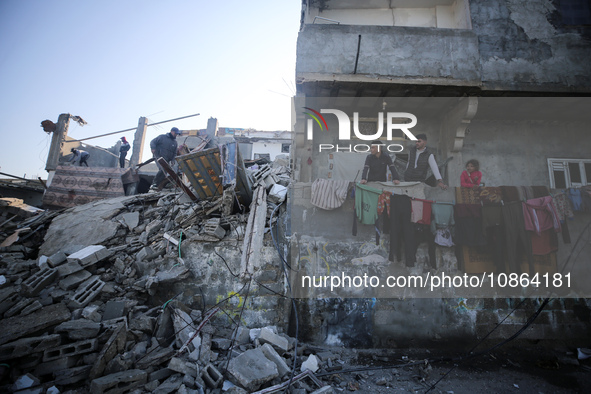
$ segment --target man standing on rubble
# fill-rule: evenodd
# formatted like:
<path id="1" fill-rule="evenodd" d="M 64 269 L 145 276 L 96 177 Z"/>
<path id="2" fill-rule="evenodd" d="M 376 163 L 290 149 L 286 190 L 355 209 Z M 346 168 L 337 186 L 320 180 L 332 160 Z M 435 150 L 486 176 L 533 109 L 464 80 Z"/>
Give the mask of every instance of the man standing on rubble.
<path id="1" fill-rule="evenodd" d="M 160 135 L 152 140 L 150 143 L 151 150 L 156 161 L 161 157 L 169 163 L 173 161 L 177 152 L 177 145 L 176 137 L 181 134 L 181 133 L 177 127 L 173 127 L 169 133 Z M 158 165 L 159 170 L 152 183 L 151 190 L 161 190 L 164 185 L 160 185 L 166 178 L 163 169 Z"/>
<path id="2" fill-rule="evenodd" d="M 119 150 L 120 154 L 119 161 L 121 169 L 125 167 L 125 160 L 127 153 L 130 149 L 130 145 L 127 140 L 125 136 L 124 136 L 122 137 L 121 138 L 121 145 Z"/>

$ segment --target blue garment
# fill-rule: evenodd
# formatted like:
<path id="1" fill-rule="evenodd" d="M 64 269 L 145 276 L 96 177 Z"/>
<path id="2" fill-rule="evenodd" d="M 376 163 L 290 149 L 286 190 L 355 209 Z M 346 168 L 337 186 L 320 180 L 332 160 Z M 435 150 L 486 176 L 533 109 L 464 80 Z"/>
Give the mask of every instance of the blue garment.
<path id="1" fill-rule="evenodd" d="M 579 189 L 575 189 L 571 188 L 568 192 L 568 196 L 571 201 L 573 205 L 574 210 L 579 211 L 583 208 L 581 208 L 582 201 L 581 192 Z"/>

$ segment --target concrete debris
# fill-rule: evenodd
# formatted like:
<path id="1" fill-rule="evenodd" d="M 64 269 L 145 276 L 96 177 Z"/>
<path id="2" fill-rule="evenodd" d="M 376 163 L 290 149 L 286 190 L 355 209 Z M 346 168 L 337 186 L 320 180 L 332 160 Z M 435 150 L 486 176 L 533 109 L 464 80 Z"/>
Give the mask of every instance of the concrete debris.
<path id="1" fill-rule="evenodd" d="M 19 202 L 0 200 L 0 243 L 9 239 L 10 245 L 0 248 L 0 275 L 4 280 L 0 285 L 0 363 L 9 366 L 9 375 L 0 366 L 0 392 L 19 391 L 48 393 L 71 392 L 116 393 L 132 392 L 181 393 L 209 393 L 214 392 L 243 393 L 287 382 L 290 378 L 295 355 L 289 353 L 295 341 L 270 324 L 261 323 L 256 330 L 227 323 L 239 322 L 241 278 L 235 280 L 239 286 L 217 293 L 215 281 L 220 269 L 231 279 L 230 271 L 239 273 L 245 246 L 257 251 L 244 262 L 256 274 L 258 283 L 281 292 L 282 267 L 257 269 L 276 257 L 265 216 L 268 206 L 274 209 L 285 201 L 289 177 L 288 160 L 285 165 L 264 166 L 252 176 L 259 188 L 260 208 L 256 220 L 236 196 L 235 185 L 224 185 L 224 195 L 196 201 L 181 199 L 176 192 L 162 192 L 100 200 L 56 212 L 28 208 Z M 261 311 L 277 308 L 277 299 L 262 291 L 254 299 Z M 226 292 L 230 297 L 224 314 L 214 306 L 226 298 Z M 245 314 L 242 318 L 254 324 L 255 318 Z"/>

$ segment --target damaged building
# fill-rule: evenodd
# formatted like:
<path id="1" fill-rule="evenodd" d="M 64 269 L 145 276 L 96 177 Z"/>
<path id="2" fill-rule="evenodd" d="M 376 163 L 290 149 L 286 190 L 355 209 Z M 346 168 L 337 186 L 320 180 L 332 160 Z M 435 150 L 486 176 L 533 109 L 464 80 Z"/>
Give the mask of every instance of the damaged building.
<path id="1" fill-rule="evenodd" d="M 92 151 L 104 164 L 88 168 L 63 165 L 71 147 L 90 148 L 83 141 L 66 138 L 70 114 L 59 115 L 47 163 L 50 179 L 44 202 L 55 209 L 38 209 L 14 198 L 0 198 L 0 312 L 4 329 L 0 334 L 0 390 L 25 393 L 209 393 L 282 392 L 303 393 L 411 391 L 474 392 L 474 386 L 455 386 L 448 371 L 467 361 L 512 372 L 531 393 L 556 389 L 538 377 L 568 379 L 560 389 L 588 390 L 590 310 L 588 285 L 591 162 L 588 132 L 591 87 L 588 14 L 573 11 L 567 1 L 473 0 L 376 1 L 303 0 L 297 50 L 294 135 L 218 127 L 213 117 L 205 130 L 186 131 L 178 139 L 184 150 L 177 158 L 179 173 L 169 172 L 172 189 L 146 194 L 150 176 L 138 171 L 148 120 L 139 120 L 127 169 L 117 169 L 117 149 Z M 447 190 L 439 187 L 430 176 L 423 182 L 359 182 L 371 142 L 379 138 L 395 157 L 394 168 L 404 175 L 416 134 L 426 134 Z M 507 222 L 494 223 L 495 232 L 482 231 L 483 208 L 502 210 L 539 197 L 561 206 L 550 230 L 522 232 L 514 238 L 506 236 Z M 387 215 L 391 197 L 407 200 L 420 214 L 400 239 L 392 235 L 397 224 Z M 537 376 L 528 378 L 527 355 L 488 352 L 514 339 L 525 340 L 536 359 Z M 459 181 L 468 159 L 478 158 L 483 177 L 477 188 L 463 189 Z M 520 387 L 481 373 L 473 384 L 499 393 Z M 517 249 L 509 265 L 505 254 L 509 240 L 518 248 L 537 247 L 531 259 Z M 545 340 L 561 341 L 562 347 L 540 355 L 534 345 Z M 451 227 L 447 241 L 435 242 L 431 225 Z M 383 203 L 380 215 L 362 195 L 372 194 Z M 446 211 L 447 223 L 435 213 Z"/>
<path id="2" fill-rule="evenodd" d="M 519 292 L 504 292 L 508 287 L 483 281 L 491 291 L 448 285 L 447 290 L 422 291 L 419 285 L 382 289 L 384 285 L 340 286 L 344 279 L 367 276 L 385 279 L 389 275 L 415 275 L 422 280 L 443 279 L 442 273 L 468 277 L 515 273 L 588 277 L 588 245 L 577 240 L 588 236 L 589 207 L 579 204 L 562 216 L 563 232 L 544 241 L 533 262 L 517 260 L 513 267 L 495 265 L 495 252 L 506 253 L 507 242 L 475 244 L 471 233 L 461 238 L 457 231 L 466 229 L 464 218 L 457 219 L 458 205 L 476 207 L 478 217 L 482 206 L 547 197 L 570 204 L 569 193 L 588 197 L 591 168 L 589 162 L 588 111 L 591 88 L 589 28 L 590 15 L 588 2 L 544 1 L 373 1 L 303 0 L 301 26 L 297 45 L 293 198 L 291 202 L 292 258 L 292 266 L 308 278 L 299 277 L 299 296 L 308 300 L 299 304 L 310 325 L 323 328 L 308 332 L 307 340 L 361 347 L 447 346 L 472 344 L 485 337 L 501 341 L 520 331 L 521 338 L 546 339 L 579 338 L 583 343 L 589 338 L 588 287 L 582 280 L 578 284 L 531 294 L 518 285 Z M 397 247 L 395 261 L 391 236 L 373 217 L 352 229 L 360 218 L 358 201 L 366 191 L 358 186 L 371 140 L 380 139 L 395 157 L 399 175 L 405 172 L 409 149 L 415 144 L 404 130 L 428 135 L 428 147 L 433 151 L 447 190 L 441 190 L 432 177 L 425 183 L 398 187 L 389 182 L 370 182 L 376 197 L 394 193 L 438 207 L 449 205 L 456 232 L 451 244 L 435 243 L 429 225 L 415 221 L 408 235 L 416 238 L 417 253 L 412 265 L 405 264 L 399 249 L 412 250 L 412 246 Z M 468 159 L 479 159 L 484 183 L 476 190 L 462 190 L 459 179 Z M 526 324 L 536 312 L 542 316 L 532 325 Z M 474 248 L 485 244 L 492 249 L 485 253 Z M 547 307 L 542 306 L 545 297 L 553 299 Z"/>

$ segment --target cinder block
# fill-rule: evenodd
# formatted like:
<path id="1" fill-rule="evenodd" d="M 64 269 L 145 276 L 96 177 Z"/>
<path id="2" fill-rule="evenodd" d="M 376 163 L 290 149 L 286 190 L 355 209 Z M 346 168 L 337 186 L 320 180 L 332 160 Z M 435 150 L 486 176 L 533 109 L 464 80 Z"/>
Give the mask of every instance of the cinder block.
<path id="1" fill-rule="evenodd" d="M 57 267 L 59 277 L 65 277 L 71 275 L 84 269 L 77 261 L 73 261 L 75 262 L 68 262 Z"/>
<path id="2" fill-rule="evenodd" d="M 110 394 L 118 394 L 126 392 L 145 384 L 147 381 L 147 374 L 145 371 L 134 369 L 105 376 L 95 379 L 91 382 L 90 391 L 94 394 L 102 394 L 107 392 Z"/>
<path id="3" fill-rule="evenodd" d="M 220 219 L 218 218 L 214 218 L 207 221 L 204 226 L 203 231 L 205 234 L 213 236 L 219 239 L 223 239 L 225 235 L 226 231 L 220 226 Z"/>
<path id="4" fill-rule="evenodd" d="M 34 353 L 39 353 L 51 348 L 59 346 L 61 343 L 61 336 L 57 334 L 38 337 L 24 338 L 0 346 L 0 361 L 4 361 L 21 357 Z"/>
<path id="5" fill-rule="evenodd" d="M 68 276 L 63 279 L 59 282 L 59 287 L 65 290 L 69 290 L 74 288 L 78 286 L 83 282 L 88 279 L 91 275 L 91 273 L 85 270 L 82 270 Z"/>
<path id="6" fill-rule="evenodd" d="M 58 272 L 55 268 L 44 268 L 32 275 L 23 282 L 22 287 L 25 294 L 29 296 L 35 296 L 39 294 L 46 286 L 52 283 L 57 276 Z"/>
<path id="7" fill-rule="evenodd" d="M 71 300 L 69 305 L 74 308 L 82 308 L 92 301 L 100 292 L 105 285 L 105 284 L 99 277 L 95 275 L 79 286 L 76 292 L 73 296 Z"/>
<path id="8" fill-rule="evenodd" d="M 112 255 L 112 253 L 105 246 L 101 245 L 91 245 L 75 253 L 68 256 L 68 262 L 76 262 L 80 263 L 83 267 L 87 267 L 96 263 Z"/>
<path id="9" fill-rule="evenodd" d="M 208 364 L 201 372 L 201 377 L 206 384 L 208 386 L 213 389 L 217 388 L 221 384 L 223 380 L 223 376 L 212 364 Z"/>
<path id="10" fill-rule="evenodd" d="M 68 338 L 73 340 L 77 340 L 88 339 L 97 337 L 101 327 L 100 323 L 85 319 L 79 319 L 75 320 L 71 320 L 63 323 L 54 328 L 55 333 L 62 333 L 67 334 Z"/>
<path id="11" fill-rule="evenodd" d="M 95 339 L 91 339 L 61 346 L 54 348 L 46 350 L 44 353 L 43 361 L 46 362 L 51 361 L 67 356 L 73 356 L 88 353 L 96 350 L 98 345 L 98 339 L 94 338 Z"/>

